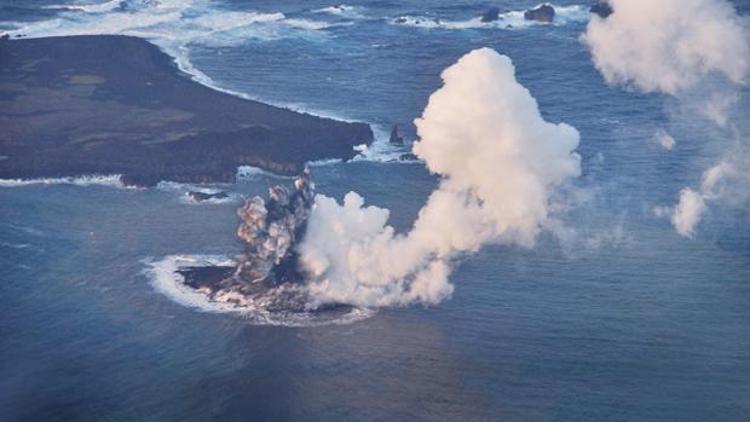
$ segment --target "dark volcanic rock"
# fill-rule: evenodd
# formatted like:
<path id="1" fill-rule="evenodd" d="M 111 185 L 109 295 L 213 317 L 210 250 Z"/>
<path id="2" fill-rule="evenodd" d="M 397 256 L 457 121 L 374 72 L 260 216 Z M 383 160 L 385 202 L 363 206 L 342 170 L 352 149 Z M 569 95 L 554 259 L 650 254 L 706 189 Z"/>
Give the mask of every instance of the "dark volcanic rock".
<path id="1" fill-rule="evenodd" d="M 590 7 L 590 13 L 596 14 L 602 18 L 606 18 L 610 16 L 613 12 L 612 8 L 608 1 L 600 1 Z"/>
<path id="2" fill-rule="evenodd" d="M 221 288 L 221 282 L 232 276 L 236 270 L 236 267 L 226 266 L 206 266 L 204 267 L 185 267 L 179 268 L 177 272 L 184 277 L 183 283 L 194 289 L 208 289 L 213 292 Z"/>
<path id="3" fill-rule="evenodd" d="M 243 253 L 237 257 L 237 266 L 191 266 L 178 268 L 177 273 L 183 276 L 183 284 L 206 294 L 210 300 L 243 306 L 252 303 L 265 306 L 269 310 L 304 310 L 305 297 L 291 287 L 302 283 L 305 279 L 299 268 L 299 257 L 293 247 L 303 238 L 314 197 L 314 186 L 307 168 L 302 174 L 294 179 L 293 190 L 281 185 L 270 187 L 268 200 L 258 197 L 247 200 L 237 213 L 241 221 L 236 234 L 246 244 Z"/>
<path id="4" fill-rule="evenodd" d="M 549 4 L 543 4 L 534 8 L 524 11 L 524 18 L 527 20 L 533 20 L 538 22 L 549 23 L 553 22 L 555 15 L 555 9 Z"/>
<path id="5" fill-rule="evenodd" d="M 399 156 L 399 160 L 402 161 L 411 161 L 418 160 L 418 158 L 415 154 L 411 153 L 404 153 Z"/>
<path id="6" fill-rule="evenodd" d="M 481 18 L 481 22 L 486 23 L 493 22 L 499 19 L 499 8 L 497 7 L 492 7 L 482 14 Z"/>
<path id="7" fill-rule="evenodd" d="M 238 165 L 249 165 L 280 174 L 291 175 L 300 173 L 308 161 L 336 158 L 346 160 L 354 158 L 354 145 L 372 142 L 372 132 L 367 124 L 341 122 L 275 107 L 216 91 L 194 81 L 178 70 L 172 59 L 146 40 L 122 36 L 75 36 L 1 41 L 0 49 L 0 155 L 9 157 L 0 161 L 0 179 L 63 177 L 91 174 L 121 174 L 123 183 L 149 187 L 163 180 L 182 182 L 234 182 Z"/>
<path id="8" fill-rule="evenodd" d="M 398 125 L 394 125 L 390 134 L 389 141 L 391 144 L 400 145 L 404 145 L 404 139 L 403 137 L 399 135 L 398 129 Z"/>
<path id="9" fill-rule="evenodd" d="M 187 191 L 187 196 L 197 202 L 201 202 L 213 199 L 224 199 L 230 197 L 227 193 L 222 191 L 214 193 L 209 193 L 197 191 Z"/>

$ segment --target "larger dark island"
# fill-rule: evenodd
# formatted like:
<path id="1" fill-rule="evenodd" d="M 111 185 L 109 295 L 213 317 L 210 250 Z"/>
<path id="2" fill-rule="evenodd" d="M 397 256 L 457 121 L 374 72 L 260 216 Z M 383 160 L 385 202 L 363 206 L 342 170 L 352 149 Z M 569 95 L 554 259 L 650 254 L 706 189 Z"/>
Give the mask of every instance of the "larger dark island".
<path id="1" fill-rule="evenodd" d="M 171 58 L 144 39 L 121 36 L 78 36 L 36 39 L 0 40 L 0 179 L 60 177 L 94 174 L 121 174 L 124 184 L 149 186 L 164 180 L 183 182 L 233 182 L 239 165 L 250 165 L 281 174 L 299 174 L 307 161 L 331 158 L 350 159 L 355 155 L 353 145 L 372 142 L 372 131 L 367 124 L 342 122 L 279 108 L 216 91 L 192 80 L 178 69 Z"/>

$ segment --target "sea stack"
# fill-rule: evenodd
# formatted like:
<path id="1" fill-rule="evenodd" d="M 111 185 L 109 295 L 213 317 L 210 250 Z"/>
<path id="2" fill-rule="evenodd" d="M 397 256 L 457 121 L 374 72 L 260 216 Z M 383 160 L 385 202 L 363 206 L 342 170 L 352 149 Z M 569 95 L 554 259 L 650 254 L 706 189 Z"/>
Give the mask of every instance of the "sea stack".
<path id="1" fill-rule="evenodd" d="M 402 136 L 401 137 L 398 130 L 398 126 L 397 124 L 392 127 L 392 132 L 391 130 L 389 141 L 391 144 L 398 145 L 404 145 L 404 140 Z"/>
<path id="2" fill-rule="evenodd" d="M 527 20 L 531 20 L 544 23 L 549 23 L 553 22 L 555 15 L 555 10 L 550 4 L 546 3 L 525 11 L 524 14 L 524 18 Z"/>

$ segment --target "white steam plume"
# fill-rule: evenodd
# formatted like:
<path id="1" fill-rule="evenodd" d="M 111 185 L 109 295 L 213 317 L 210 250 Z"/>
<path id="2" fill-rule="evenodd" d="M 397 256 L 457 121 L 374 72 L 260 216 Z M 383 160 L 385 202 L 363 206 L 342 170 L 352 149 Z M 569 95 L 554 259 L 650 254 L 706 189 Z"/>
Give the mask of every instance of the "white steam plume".
<path id="1" fill-rule="evenodd" d="M 680 193 L 679 202 L 674 211 L 671 217 L 671 221 L 678 233 L 683 236 L 688 237 L 692 237 L 696 226 L 700 221 L 704 212 L 706 207 L 703 195 L 690 188 L 683 188 Z"/>
<path id="2" fill-rule="evenodd" d="M 594 64 L 609 84 L 633 87 L 644 92 L 659 92 L 671 95 L 684 102 L 700 101 L 699 113 L 724 129 L 728 127 L 730 110 L 740 98 L 738 92 L 721 92 L 712 84 L 706 82 L 711 74 L 723 75 L 733 91 L 736 85 L 746 85 L 750 71 L 750 33 L 747 20 L 739 16 L 727 0 L 608 0 L 614 12 L 607 18 L 593 17 L 581 39 L 591 51 Z M 738 158 L 727 156 L 722 163 L 705 171 L 701 188 L 683 188 L 679 195 L 679 202 L 673 209 L 658 207 L 655 211 L 657 215 L 670 215 L 672 224 L 680 235 L 692 237 L 707 208 L 707 202 L 729 197 L 714 189 L 717 184 L 735 183 L 733 190 L 738 191 L 742 181 L 750 178 L 747 169 L 728 162 L 747 160 L 746 155 Z M 676 143 L 664 132 L 656 135 L 663 148 L 672 149 Z"/>
<path id="3" fill-rule="evenodd" d="M 671 150 L 675 148 L 676 142 L 675 140 L 669 133 L 662 129 L 658 129 L 655 135 L 655 138 L 659 145 L 666 150 Z"/>
<path id="4" fill-rule="evenodd" d="M 579 142 L 577 129 L 563 123 L 553 124 L 542 119 L 535 98 L 515 80 L 515 69 L 510 59 L 484 47 L 471 52 L 441 73 L 445 85 L 432 94 L 421 118 L 415 120 L 420 140 L 413 148 L 415 154 L 424 159 L 430 171 L 441 175 L 440 184 L 420 211 L 412 229 L 407 234 L 398 234 L 387 224 L 389 210 L 364 205 L 364 200 L 354 192 L 347 193 L 342 206 L 333 199 L 319 195 L 312 210 L 305 239 L 299 249 L 303 264 L 313 280 L 309 285 L 310 292 L 320 303 L 341 302 L 364 306 L 404 305 L 416 302 L 428 304 L 436 303 L 451 295 L 453 287 L 449 282 L 452 261 L 463 253 L 477 251 L 483 244 L 494 243 L 533 246 L 536 236 L 550 219 L 550 201 L 556 187 L 580 175 L 580 156 L 574 152 Z"/>
<path id="5" fill-rule="evenodd" d="M 732 82 L 742 84 L 746 82 L 750 66 L 750 50 L 746 25 L 736 13 L 731 4 L 725 0 L 609 0 L 615 13 L 604 19 L 593 16 L 582 39 L 592 52 L 594 64 L 609 83 L 633 86 L 645 92 L 661 92 L 674 95 L 699 83 L 708 73 L 717 72 L 723 74 Z"/>
<path id="6" fill-rule="evenodd" d="M 742 155 L 734 157 L 733 162 L 724 161 L 710 168 L 703 173 L 700 189 L 684 188 L 680 193 L 679 201 L 671 215 L 671 221 L 678 233 L 687 237 L 692 237 L 705 212 L 707 207 L 706 203 L 710 201 L 727 200 L 740 203 L 749 199 L 750 195 L 750 175 L 747 171 L 748 162 Z"/>

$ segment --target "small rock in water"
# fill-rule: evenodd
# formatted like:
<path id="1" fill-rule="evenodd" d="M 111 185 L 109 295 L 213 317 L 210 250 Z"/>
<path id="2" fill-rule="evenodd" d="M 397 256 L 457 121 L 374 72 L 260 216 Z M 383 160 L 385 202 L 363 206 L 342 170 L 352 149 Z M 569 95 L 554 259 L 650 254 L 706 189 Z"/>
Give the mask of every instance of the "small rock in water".
<path id="1" fill-rule="evenodd" d="M 553 22 L 555 15 L 555 9 L 549 4 L 543 4 L 534 8 L 524 11 L 524 18 L 527 20 L 531 20 L 544 23 L 549 23 Z"/>
<path id="2" fill-rule="evenodd" d="M 399 135 L 398 126 L 397 124 L 392 127 L 392 132 L 391 130 L 389 141 L 391 144 L 400 145 L 404 145 L 404 139 L 403 137 Z"/>
<path id="3" fill-rule="evenodd" d="M 415 154 L 411 153 L 404 153 L 399 156 L 399 160 L 402 161 L 413 161 L 418 160 L 418 158 Z"/>
<path id="4" fill-rule="evenodd" d="M 197 202 L 201 202 L 206 201 L 212 199 L 224 199 L 230 197 L 226 192 L 221 191 L 213 193 L 209 193 L 197 191 L 190 191 L 186 193 L 188 197 Z"/>
<path id="5" fill-rule="evenodd" d="M 607 0 L 602 0 L 604 1 L 599 1 L 593 5 L 592 5 L 589 12 L 595 14 L 602 18 L 606 18 L 610 16 L 613 12 L 613 10 L 611 6 Z"/>

